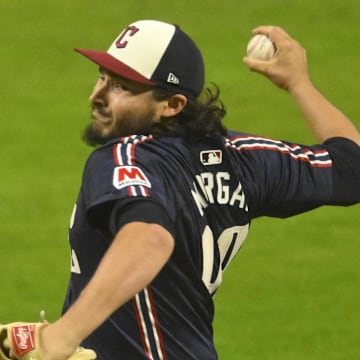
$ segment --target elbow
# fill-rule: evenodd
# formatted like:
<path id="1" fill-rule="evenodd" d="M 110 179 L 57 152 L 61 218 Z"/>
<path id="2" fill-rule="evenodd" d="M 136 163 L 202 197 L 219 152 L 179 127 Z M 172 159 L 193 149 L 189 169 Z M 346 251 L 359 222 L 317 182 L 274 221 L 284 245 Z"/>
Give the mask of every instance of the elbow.
<path id="1" fill-rule="evenodd" d="M 170 257 L 173 251 L 175 246 L 175 242 L 173 236 L 163 227 L 157 224 L 148 224 L 147 228 L 147 232 L 149 241 L 148 246 L 152 249 L 150 253 L 155 253 L 160 254 L 160 256 L 164 258 L 165 263 Z"/>

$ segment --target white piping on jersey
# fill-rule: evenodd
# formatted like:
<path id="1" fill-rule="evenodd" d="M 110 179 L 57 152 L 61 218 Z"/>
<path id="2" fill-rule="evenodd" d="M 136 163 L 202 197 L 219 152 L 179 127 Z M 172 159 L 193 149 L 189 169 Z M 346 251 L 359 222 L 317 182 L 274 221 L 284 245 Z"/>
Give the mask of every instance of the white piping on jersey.
<path id="1" fill-rule="evenodd" d="M 260 150 L 277 151 L 284 154 L 287 154 L 297 161 L 304 161 L 310 163 L 314 167 L 332 167 L 332 161 L 327 150 L 324 149 L 313 151 L 309 148 L 302 147 L 296 144 L 290 145 L 283 142 L 260 137 L 246 136 L 240 136 L 229 139 L 226 139 L 226 145 L 228 148 L 232 148 L 238 151 L 251 151 Z"/>
<path id="2" fill-rule="evenodd" d="M 147 136 L 143 135 L 133 135 L 133 136 L 121 138 L 121 142 L 114 145 L 114 159 L 117 165 L 133 165 L 135 162 L 135 156 L 134 152 L 137 145 L 143 142 L 149 141 L 153 139 L 152 135 Z"/>
<path id="3" fill-rule="evenodd" d="M 152 140 L 153 136 L 135 135 L 134 136 L 126 137 L 122 138 L 120 143 L 115 144 L 113 147 L 113 155 L 114 161 L 117 166 L 130 166 L 136 164 L 135 150 L 136 146 L 144 142 Z M 149 197 L 149 190 L 145 187 L 141 185 L 136 186 L 129 186 L 128 191 L 129 196 L 140 196 Z"/>
<path id="4" fill-rule="evenodd" d="M 142 292 L 138 293 L 134 298 L 135 310 L 137 315 L 139 328 L 142 334 L 142 338 L 144 350 L 149 360 L 166 360 L 166 355 L 162 344 L 163 344 L 158 322 L 153 302 L 151 297 L 149 293 L 149 289 L 145 288 Z M 151 346 L 151 343 L 155 344 L 155 346 Z M 144 301 L 140 301 L 142 297 Z"/>

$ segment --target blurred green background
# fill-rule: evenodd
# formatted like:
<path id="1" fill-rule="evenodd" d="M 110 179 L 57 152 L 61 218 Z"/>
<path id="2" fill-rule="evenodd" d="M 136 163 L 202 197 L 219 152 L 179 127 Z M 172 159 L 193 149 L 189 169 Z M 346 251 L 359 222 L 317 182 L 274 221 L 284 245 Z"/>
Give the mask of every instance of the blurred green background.
<path id="1" fill-rule="evenodd" d="M 60 312 L 69 274 L 70 261 L 67 239 L 68 222 L 79 187 L 84 163 L 91 149 L 81 143 L 81 132 L 89 120 L 88 96 L 97 77 L 97 67 L 72 51 L 75 46 L 105 50 L 126 24 L 138 19 L 151 18 L 176 23 L 192 36 L 202 50 L 207 66 L 207 83 L 216 82 L 222 90 L 222 98 L 228 108 L 227 125 L 231 128 L 273 137 L 306 143 L 315 141 L 303 122 L 301 116 L 285 92 L 277 89 L 266 79 L 249 71 L 242 62 L 251 29 L 260 24 L 275 24 L 283 27 L 307 48 L 311 76 L 318 87 L 359 126 L 360 64 L 360 2 L 356 0 L 327 0 L 199 1 L 190 0 L 174 1 L 146 0 L 121 1 L 109 0 L 96 1 L 2 0 L 0 6 L 0 76 L 1 82 L 0 119 L 0 266 L 1 276 L 0 321 L 4 323 L 17 320 L 36 321 L 40 309 L 45 308 L 50 321 L 56 320 Z M 347 360 L 360 358 L 360 344 L 359 205 L 348 208 L 324 208 L 286 220 L 262 219 L 254 222 L 246 244 L 225 274 L 223 285 L 216 296 L 215 339 L 221 360 L 305 360 Z"/>

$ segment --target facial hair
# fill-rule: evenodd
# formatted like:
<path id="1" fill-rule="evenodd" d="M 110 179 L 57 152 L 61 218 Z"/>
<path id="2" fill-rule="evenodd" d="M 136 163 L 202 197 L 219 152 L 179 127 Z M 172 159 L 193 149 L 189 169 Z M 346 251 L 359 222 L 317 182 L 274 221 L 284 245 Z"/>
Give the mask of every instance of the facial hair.
<path id="1" fill-rule="evenodd" d="M 83 141 L 87 144 L 94 147 L 104 144 L 114 139 L 132 135 L 147 135 L 151 133 L 151 129 L 155 121 L 155 116 L 153 111 L 149 110 L 147 114 L 140 115 L 136 117 L 130 115 L 121 117 L 121 120 L 116 122 L 112 129 L 108 132 L 104 132 L 101 127 L 97 126 L 94 120 L 85 128 L 82 137 Z"/>
<path id="2" fill-rule="evenodd" d="M 83 133 L 82 138 L 85 143 L 93 147 L 104 144 L 110 140 L 101 135 L 101 134 L 93 125 L 93 123 L 91 123 L 84 129 Z"/>

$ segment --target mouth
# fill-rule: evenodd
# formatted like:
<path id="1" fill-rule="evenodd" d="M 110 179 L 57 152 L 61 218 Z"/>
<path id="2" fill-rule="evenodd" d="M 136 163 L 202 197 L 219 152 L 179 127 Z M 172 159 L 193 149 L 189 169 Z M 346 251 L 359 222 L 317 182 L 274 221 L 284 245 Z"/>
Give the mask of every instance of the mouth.
<path id="1" fill-rule="evenodd" d="M 112 117 L 101 110 L 96 108 L 94 108 L 92 112 L 92 116 L 91 116 L 94 121 L 103 124 L 107 124 L 112 122 Z"/>

